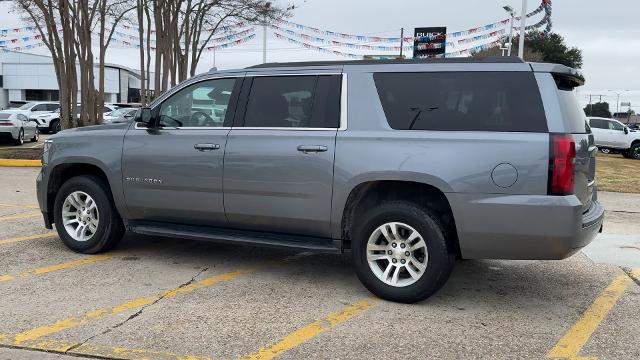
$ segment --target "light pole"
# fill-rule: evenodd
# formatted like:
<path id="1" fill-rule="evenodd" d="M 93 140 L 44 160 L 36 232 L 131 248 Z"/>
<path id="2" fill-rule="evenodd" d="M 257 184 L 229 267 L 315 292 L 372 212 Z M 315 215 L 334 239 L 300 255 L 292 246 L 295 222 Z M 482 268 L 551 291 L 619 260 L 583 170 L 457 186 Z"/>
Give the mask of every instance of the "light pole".
<path id="1" fill-rule="evenodd" d="M 507 5 L 502 8 L 507 11 L 510 15 L 511 17 L 510 25 L 510 29 L 508 41 L 508 56 L 511 56 L 511 52 L 513 35 L 514 25 L 515 15 L 516 15 L 514 10 L 511 6 Z"/>
<path id="2" fill-rule="evenodd" d="M 262 23 L 263 29 L 263 58 L 262 60 L 263 64 L 266 63 L 266 55 L 267 35 L 267 22 L 266 17 L 267 19 L 267 14 L 271 6 L 271 2 L 267 2 L 264 9 L 263 10 L 263 25 Z"/>
<path id="3" fill-rule="evenodd" d="M 631 91 L 629 90 L 624 90 L 620 92 L 612 90 L 608 90 L 608 91 L 613 93 L 617 95 L 616 112 L 617 113 L 619 112 L 620 96 L 625 93 Z"/>
<path id="4" fill-rule="evenodd" d="M 520 58 L 524 59 L 524 48 L 526 25 L 527 0 L 523 0 L 522 3 L 521 20 L 520 31 L 519 52 L 519 56 Z"/>

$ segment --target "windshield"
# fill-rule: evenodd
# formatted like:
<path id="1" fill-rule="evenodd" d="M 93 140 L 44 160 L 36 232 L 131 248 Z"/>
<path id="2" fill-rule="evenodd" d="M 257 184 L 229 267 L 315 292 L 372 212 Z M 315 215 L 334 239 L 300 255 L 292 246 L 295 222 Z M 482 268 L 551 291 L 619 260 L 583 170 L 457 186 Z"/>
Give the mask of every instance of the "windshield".
<path id="1" fill-rule="evenodd" d="M 29 102 L 19 107 L 20 110 L 28 110 L 36 104 L 32 102 Z"/>
<path id="2" fill-rule="evenodd" d="M 117 117 L 126 115 L 129 110 L 130 112 L 130 109 L 118 109 L 109 113 L 108 115 L 111 116 Z"/>

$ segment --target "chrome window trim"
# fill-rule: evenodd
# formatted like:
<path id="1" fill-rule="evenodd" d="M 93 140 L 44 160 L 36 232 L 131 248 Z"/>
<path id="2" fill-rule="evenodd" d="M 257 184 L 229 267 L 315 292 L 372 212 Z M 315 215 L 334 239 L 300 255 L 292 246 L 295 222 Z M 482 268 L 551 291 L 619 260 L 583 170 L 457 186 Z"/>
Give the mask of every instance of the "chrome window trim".
<path id="1" fill-rule="evenodd" d="M 151 129 L 155 130 L 229 130 L 232 128 L 230 127 L 158 127 L 154 128 Z M 143 123 L 135 123 L 135 127 L 134 128 L 138 130 L 149 130 L 149 128 L 141 125 Z"/>

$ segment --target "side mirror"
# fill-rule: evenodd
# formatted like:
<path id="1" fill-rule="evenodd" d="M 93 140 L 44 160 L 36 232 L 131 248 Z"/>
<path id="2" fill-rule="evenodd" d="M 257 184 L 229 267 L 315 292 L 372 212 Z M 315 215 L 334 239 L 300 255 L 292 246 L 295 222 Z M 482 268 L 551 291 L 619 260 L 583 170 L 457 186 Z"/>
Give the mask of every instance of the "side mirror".
<path id="1" fill-rule="evenodd" d="M 629 128 L 628 127 L 624 127 L 624 132 L 625 134 L 629 134 Z"/>
<path id="2" fill-rule="evenodd" d="M 144 124 L 148 127 L 151 123 L 152 118 L 151 109 L 147 107 L 143 107 L 145 108 L 140 108 L 136 115 L 135 122 L 138 123 Z"/>

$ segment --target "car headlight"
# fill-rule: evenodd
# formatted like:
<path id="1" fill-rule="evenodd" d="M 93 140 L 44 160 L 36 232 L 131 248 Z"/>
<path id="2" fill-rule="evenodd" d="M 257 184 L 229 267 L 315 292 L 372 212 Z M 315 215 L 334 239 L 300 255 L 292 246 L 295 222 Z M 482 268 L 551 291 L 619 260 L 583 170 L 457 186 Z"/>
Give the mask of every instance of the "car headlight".
<path id="1" fill-rule="evenodd" d="M 51 148 L 53 145 L 53 140 L 49 139 L 45 140 L 43 148 L 42 160 L 42 165 L 47 165 L 49 161 L 49 157 Z"/>

